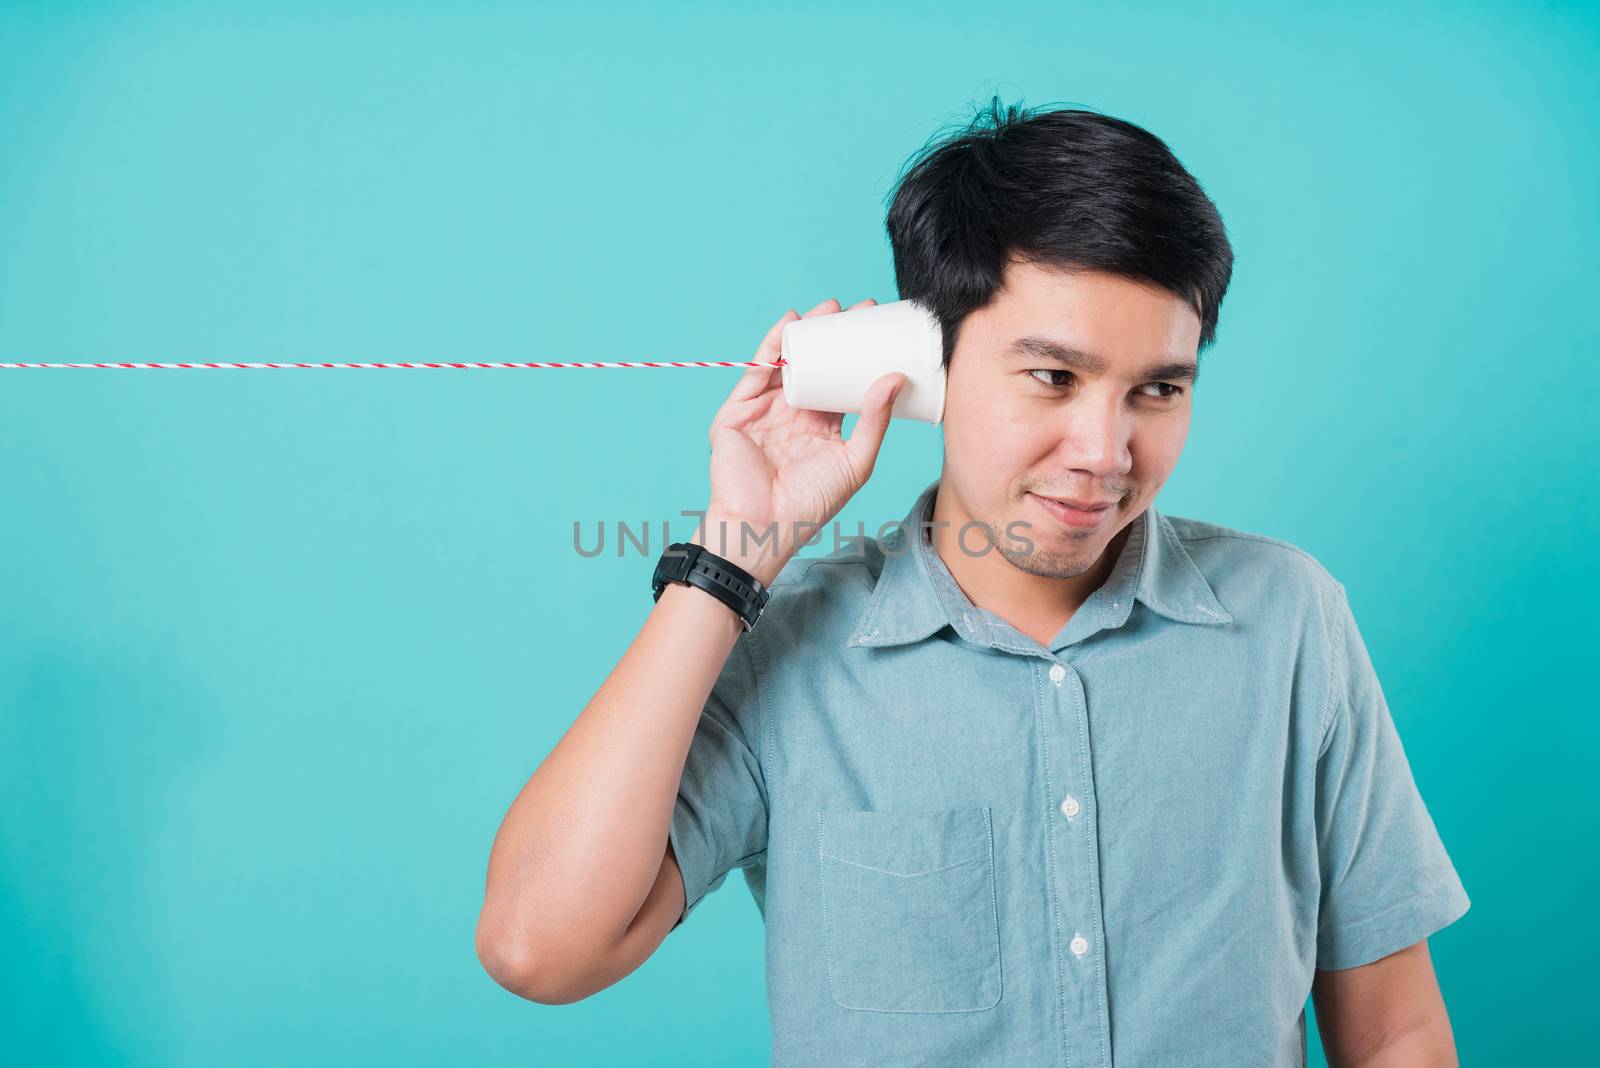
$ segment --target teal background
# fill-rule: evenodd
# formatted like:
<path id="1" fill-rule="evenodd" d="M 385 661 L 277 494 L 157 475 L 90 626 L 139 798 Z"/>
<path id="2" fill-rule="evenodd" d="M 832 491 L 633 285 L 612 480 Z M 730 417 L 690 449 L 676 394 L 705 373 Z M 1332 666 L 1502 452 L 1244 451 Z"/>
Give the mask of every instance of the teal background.
<path id="1" fill-rule="evenodd" d="M 1294 11 L 1277 4 L 622 5 L 618 6 L 0 3 L 0 361 L 746 358 L 786 307 L 896 297 L 882 212 L 904 158 L 989 96 L 1089 106 L 1145 125 L 1167 141 L 1218 202 L 1239 256 L 1184 459 L 1159 501 L 1164 510 L 1290 539 L 1347 584 L 1421 788 L 1474 905 L 1431 943 L 1464 1064 L 1573 1064 L 1589 1056 L 1597 862 L 1590 797 L 1597 718 L 1590 693 L 1597 594 L 1594 400 L 1600 17 L 1582 4 L 1387 3 Z M 706 427 L 738 371 L 145 372 L 13 370 L 0 372 L 0 1017 L 7 1061 L 20 1064 L 755 1064 L 768 1055 L 760 917 L 736 878 L 622 983 L 570 1007 L 535 1006 L 500 990 L 476 963 L 472 938 L 490 839 L 515 792 L 592 694 L 645 619 L 653 555 L 578 557 L 572 524 L 659 523 L 706 501 Z M 939 464 L 938 430 L 897 421 L 871 483 L 840 517 L 873 525 L 898 516 Z"/>

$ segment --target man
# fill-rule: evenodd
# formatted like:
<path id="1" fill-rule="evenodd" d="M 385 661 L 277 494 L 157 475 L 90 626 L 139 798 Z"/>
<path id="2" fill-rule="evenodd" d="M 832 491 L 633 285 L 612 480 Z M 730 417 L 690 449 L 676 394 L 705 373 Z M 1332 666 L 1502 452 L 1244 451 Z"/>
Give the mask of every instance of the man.
<path id="1" fill-rule="evenodd" d="M 847 441 L 838 415 L 788 409 L 772 370 L 749 369 L 713 420 L 710 501 L 696 544 L 771 600 L 748 632 L 731 594 L 669 583 L 622 661 L 514 802 L 494 843 L 477 947 L 486 969 L 507 988 L 538 1002 L 570 1003 L 626 976 L 733 868 L 741 868 L 765 919 L 774 1062 L 782 1064 L 1241 1066 L 1304 1063 L 1304 1003 L 1310 993 L 1334 1065 L 1454 1065 L 1456 1051 L 1425 938 L 1465 913 L 1469 902 L 1419 795 L 1343 587 L 1308 553 L 1279 540 L 1161 513 L 1153 504 L 1187 440 L 1200 349 L 1211 342 L 1233 259 L 1216 207 L 1158 138 L 1125 122 L 1082 110 L 1030 111 L 994 104 L 965 130 L 926 151 L 899 183 L 888 218 L 900 295 L 928 305 L 945 329 L 944 464 L 896 529 L 827 556 L 799 559 L 794 550 L 868 480 L 904 375 L 877 380 Z M 756 360 L 774 365 L 788 312 L 764 338 Z"/>

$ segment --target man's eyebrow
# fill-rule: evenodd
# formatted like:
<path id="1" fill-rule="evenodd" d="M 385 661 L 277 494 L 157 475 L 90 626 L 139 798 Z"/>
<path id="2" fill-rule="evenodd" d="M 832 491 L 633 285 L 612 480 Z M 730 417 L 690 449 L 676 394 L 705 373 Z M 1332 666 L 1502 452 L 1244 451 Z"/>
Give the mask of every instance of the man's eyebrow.
<path id="1" fill-rule="evenodd" d="M 1013 341 L 1007 351 L 1007 355 L 1022 358 L 1039 358 L 1061 363 L 1089 374 L 1103 373 L 1109 364 L 1104 357 L 1062 343 L 1050 338 L 1039 336 L 1024 336 Z M 1146 380 L 1184 379 L 1193 382 L 1197 380 L 1199 369 L 1195 362 L 1179 360 L 1156 365 L 1146 369 L 1141 376 Z"/>

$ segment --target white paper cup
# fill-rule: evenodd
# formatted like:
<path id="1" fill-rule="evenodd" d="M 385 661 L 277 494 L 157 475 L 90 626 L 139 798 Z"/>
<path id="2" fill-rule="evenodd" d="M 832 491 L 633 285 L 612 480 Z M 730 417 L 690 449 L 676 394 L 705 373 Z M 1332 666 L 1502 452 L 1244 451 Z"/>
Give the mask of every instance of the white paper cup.
<path id="1" fill-rule="evenodd" d="M 885 373 L 900 372 L 909 376 L 891 410 L 891 416 L 938 424 L 941 420 L 945 396 L 945 374 L 942 365 L 942 335 L 935 315 L 909 299 L 794 320 L 784 327 L 781 340 L 782 380 L 785 400 L 791 407 L 822 411 L 860 413 L 869 386 Z"/>

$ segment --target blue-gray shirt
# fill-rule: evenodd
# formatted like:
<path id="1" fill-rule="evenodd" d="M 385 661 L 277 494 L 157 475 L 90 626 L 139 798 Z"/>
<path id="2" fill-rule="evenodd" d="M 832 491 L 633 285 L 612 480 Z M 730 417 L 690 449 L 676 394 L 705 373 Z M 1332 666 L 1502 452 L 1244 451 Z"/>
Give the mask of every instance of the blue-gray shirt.
<path id="1" fill-rule="evenodd" d="M 1352 968 L 1413 944 L 1463 915 L 1470 903 L 1418 791 L 1343 587 L 1309 554 L 1286 542 L 1145 509 L 1134 521 L 1111 573 L 1046 647 L 967 599 L 925 537 L 937 481 L 925 488 L 903 522 L 881 537 L 785 565 L 761 622 L 739 638 L 705 708 L 689 753 L 669 835 L 692 908 L 740 867 L 765 921 L 773 1058 L 776 1065 L 1222 1066 L 1300 1065 L 1304 1057 L 1304 1011 L 1315 969 Z"/>

